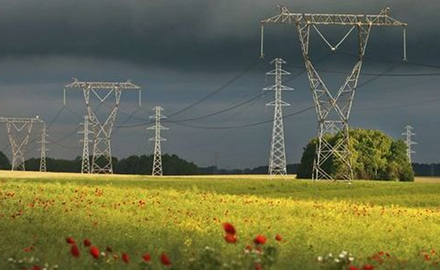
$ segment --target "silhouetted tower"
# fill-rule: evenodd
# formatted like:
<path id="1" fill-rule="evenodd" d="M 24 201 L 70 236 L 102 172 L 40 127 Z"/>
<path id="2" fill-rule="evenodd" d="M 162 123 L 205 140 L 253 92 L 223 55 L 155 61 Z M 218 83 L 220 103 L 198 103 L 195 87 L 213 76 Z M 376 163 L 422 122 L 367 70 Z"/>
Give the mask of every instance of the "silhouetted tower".
<path id="1" fill-rule="evenodd" d="M 282 107 L 291 105 L 282 100 L 282 91 L 293 90 L 292 88 L 282 85 L 282 75 L 290 75 L 290 73 L 282 69 L 282 65 L 286 63 L 285 61 L 280 58 L 276 58 L 270 63 L 275 65 L 275 69 L 271 71 L 266 73 L 266 74 L 270 76 L 274 76 L 275 81 L 274 85 L 263 89 L 275 92 L 275 100 L 265 105 L 274 107 L 274 115 L 272 137 L 270 153 L 269 164 L 269 173 L 271 176 L 276 175 L 287 175 L 286 162 L 285 144 L 284 137 L 283 118 Z"/>
<path id="2" fill-rule="evenodd" d="M 155 135 L 154 137 L 150 139 L 150 141 L 154 141 L 154 154 L 152 172 L 152 176 L 163 176 L 162 161 L 161 146 L 161 142 L 166 141 L 166 139 L 161 137 L 161 131 L 163 130 L 167 130 L 169 129 L 161 125 L 161 119 L 167 118 L 166 117 L 162 115 L 163 108 L 159 106 L 156 106 L 156 107 L 152 109 L 155 111 L 155 115 L 151 116 L 150 117 L 150 118 L 155 119 L 155 125 L 146 129 L 150 130 L 154 130 L 155 131 Z"/>

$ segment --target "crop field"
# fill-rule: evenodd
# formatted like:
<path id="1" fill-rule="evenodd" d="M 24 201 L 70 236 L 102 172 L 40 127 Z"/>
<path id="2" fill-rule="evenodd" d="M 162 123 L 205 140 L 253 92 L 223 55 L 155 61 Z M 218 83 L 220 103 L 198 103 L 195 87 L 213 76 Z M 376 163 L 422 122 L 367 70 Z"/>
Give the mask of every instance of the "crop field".
<path id="1" fill-rule="evenodd" d="M 271 180 L 266 176 L 203 176 L 181 177 L 117 176 L 38 173 L 15 173 L 2 171 L 0 177 L 0 269 L 235 269 L 438 269 L 440 246 L 440 179 L 420 178 L 414 183 L 356 181 L 352 184 L 296 180 L 292 177 Z"/>

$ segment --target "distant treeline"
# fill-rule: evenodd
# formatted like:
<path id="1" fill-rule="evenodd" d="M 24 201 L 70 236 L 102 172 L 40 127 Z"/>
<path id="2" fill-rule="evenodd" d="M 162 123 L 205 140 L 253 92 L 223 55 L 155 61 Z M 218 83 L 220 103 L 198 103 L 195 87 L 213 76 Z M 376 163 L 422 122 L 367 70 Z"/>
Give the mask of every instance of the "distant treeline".
<path id="1" fill-rule="evenodd" d="M 417 163 L 413 163 L 413 169 L 415 173 L 416 176 L 440 176 L 440 164 L 438 163 L 433 164 Z"/>
<path id="2" fill-rule="evenodd" d="M 147 175 L 152 173 L 153 155 L 133 155 L 122 159 L 113 158 L 113 164 L 114 172 L 118 174 L 143 174 Z M 196 164 L 192 163 L 180 158 L 176 155 L 166 154 L 162 156 L 163 172 L 166 175 L 191 175 L 199 173 L 199 169 Z M 47 171 L 54 172 L 81 172 L 81 158 L 79 157 L 73 160 L 68 160 L 48 158 L 46 159 Z M 40 158 L 32 158 L 27 160 L 26 161 L 25 166 L 27 171 L 38 171 L 40 164 Z"/>
<path id="3" fill-rule="evenodd" d="M 163 160 L 163 169 L 165 175 L 192 175 L 203 174 L 207 175 L 212 174 L 268 174 L 268 166 L 261 166 L 253 168 L 239 169 L 220 169 L 215 166 L 203 167 L 198 167 L 195 163 L 184 160 L 175 155 L 164 154 L 162 158 Z M 147 175 L 151 174 L 152 166 L 152 155 L 134 155 L 121 159 L 113 158 L 114 169 L 115 173 L 122 174 L 143 174 Z M 80 172 L 81 168 L 81 158 L 77 156 L 74 160 L 56 159 L 48 157 L 46 161 L 48 171 L 53 172 Z M 434 164 L 413 163 L 413 169 L 416 176 L 440 176 L 440 163 Z M 40 160 L 39 157 L 26 160 L 25 166 L 27 171 L 39 171 Z M 0 151 L 0 170 L 9 170 L 11 167 L 10 162 L 6 155 Z M 287 167 L 288 174 L 297 174 L 299 164 L 289 164 Z"/>
<path id="4" fill-rule="evenodd" d="M 268 171 L 268 166 L 261 166 L 250 169 L 220 169 L 215 166 L 205 167 L 198 167 L 195 163 L 187 161 L 175 155 L 166 154 L 162 156 L 163 170 L 164 175 L 181 175 L 226 174 L 266 174 Z M 121 159 L 113 158 L 114 172 L 118 174 L 138 174 L 147 175 L 151 174 L 152 169 L 153 157 L 152 155 L 134 155 Z M 52 172 L 72 172 L 77 173 L 81 171 L 81 157 L 78 157 L 72 160 L 48 158 L 46 157 L 47 171 Z M 25 165 L 27 171 L 38 171 L 40 164 L 40 158 L 31 158 L 26 160 Z M 9 159 L 0 151 L 0 169 L 9 170 L 11 166 Z M 289 174 L 296 174 L 299 164 L 287 165 L 287 170 Z"/>

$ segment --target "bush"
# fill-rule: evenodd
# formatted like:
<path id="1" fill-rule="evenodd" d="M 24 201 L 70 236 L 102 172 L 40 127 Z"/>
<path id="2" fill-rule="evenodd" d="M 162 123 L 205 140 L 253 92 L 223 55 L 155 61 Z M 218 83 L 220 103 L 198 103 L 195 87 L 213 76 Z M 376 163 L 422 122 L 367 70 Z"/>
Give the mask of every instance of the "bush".
<path id="1" fill-rule="evenodd" d="M 378 180 L 403 181 L 414 181 L 414 173 L 410 163 L 406 154 L 407 149 L 405 143 L 401 140 L 395 140 L 382 132 L 377 130 L 354 129 L 349 132 L 350 138 L 350 146 L 353 172 L 355 179 Z M 316 157 L 316 149 L 318 142 L 317 138 L 313 138 L 306 146 L 303 153 L 297 175 L 298 178 L 311 178 L 313 169 L 313 164 Z M 337 178 L 339 168 L 337 159 L 335 161 L 332 156 L 323 165 L 328 173 Z M 340 135 L 338 134 L 326 139 L 334 146 L 340 139 Z"/>

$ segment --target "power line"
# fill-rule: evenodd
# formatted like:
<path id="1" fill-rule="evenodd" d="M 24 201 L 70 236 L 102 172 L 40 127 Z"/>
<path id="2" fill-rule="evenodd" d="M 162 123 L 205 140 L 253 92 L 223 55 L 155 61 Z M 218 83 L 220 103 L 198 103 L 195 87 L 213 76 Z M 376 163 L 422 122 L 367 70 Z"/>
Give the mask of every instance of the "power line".
<path id="1" fill-rule="evenodd" d="M 273 122 L 273 119 L 269 119 L 271 120 L 267 120 L 244 125 L 234 126 L 225 127 L 205 126 L 200 126 L 187 124 L 179 123 L 180 122 L 166 121 L 169 123 L 198 129 L 217 130 L 239 129 L 244 128 L 258 126 Z M 314 108 L 314 106 L 310 106 L 302 110 L 294 112 L 295 113 L 286 114 L 286 115 L 281 118 L 284 119 L 304 113 Z"/>
<path id="2" fill-rule="evenodd" d="M 170 115 L 169 114 L 169 118 L 173 117 L 186 111 L 208 99 L 217 94 L 231 85 L 236 81 L 243 76 L 252 69 L 259 64 L 259 62 L 255 62 L 250 65 L 243 71 L 234 77 L 225 84 L 221 86 L 202 98 L 194 102 L 180 110 Z"/>

